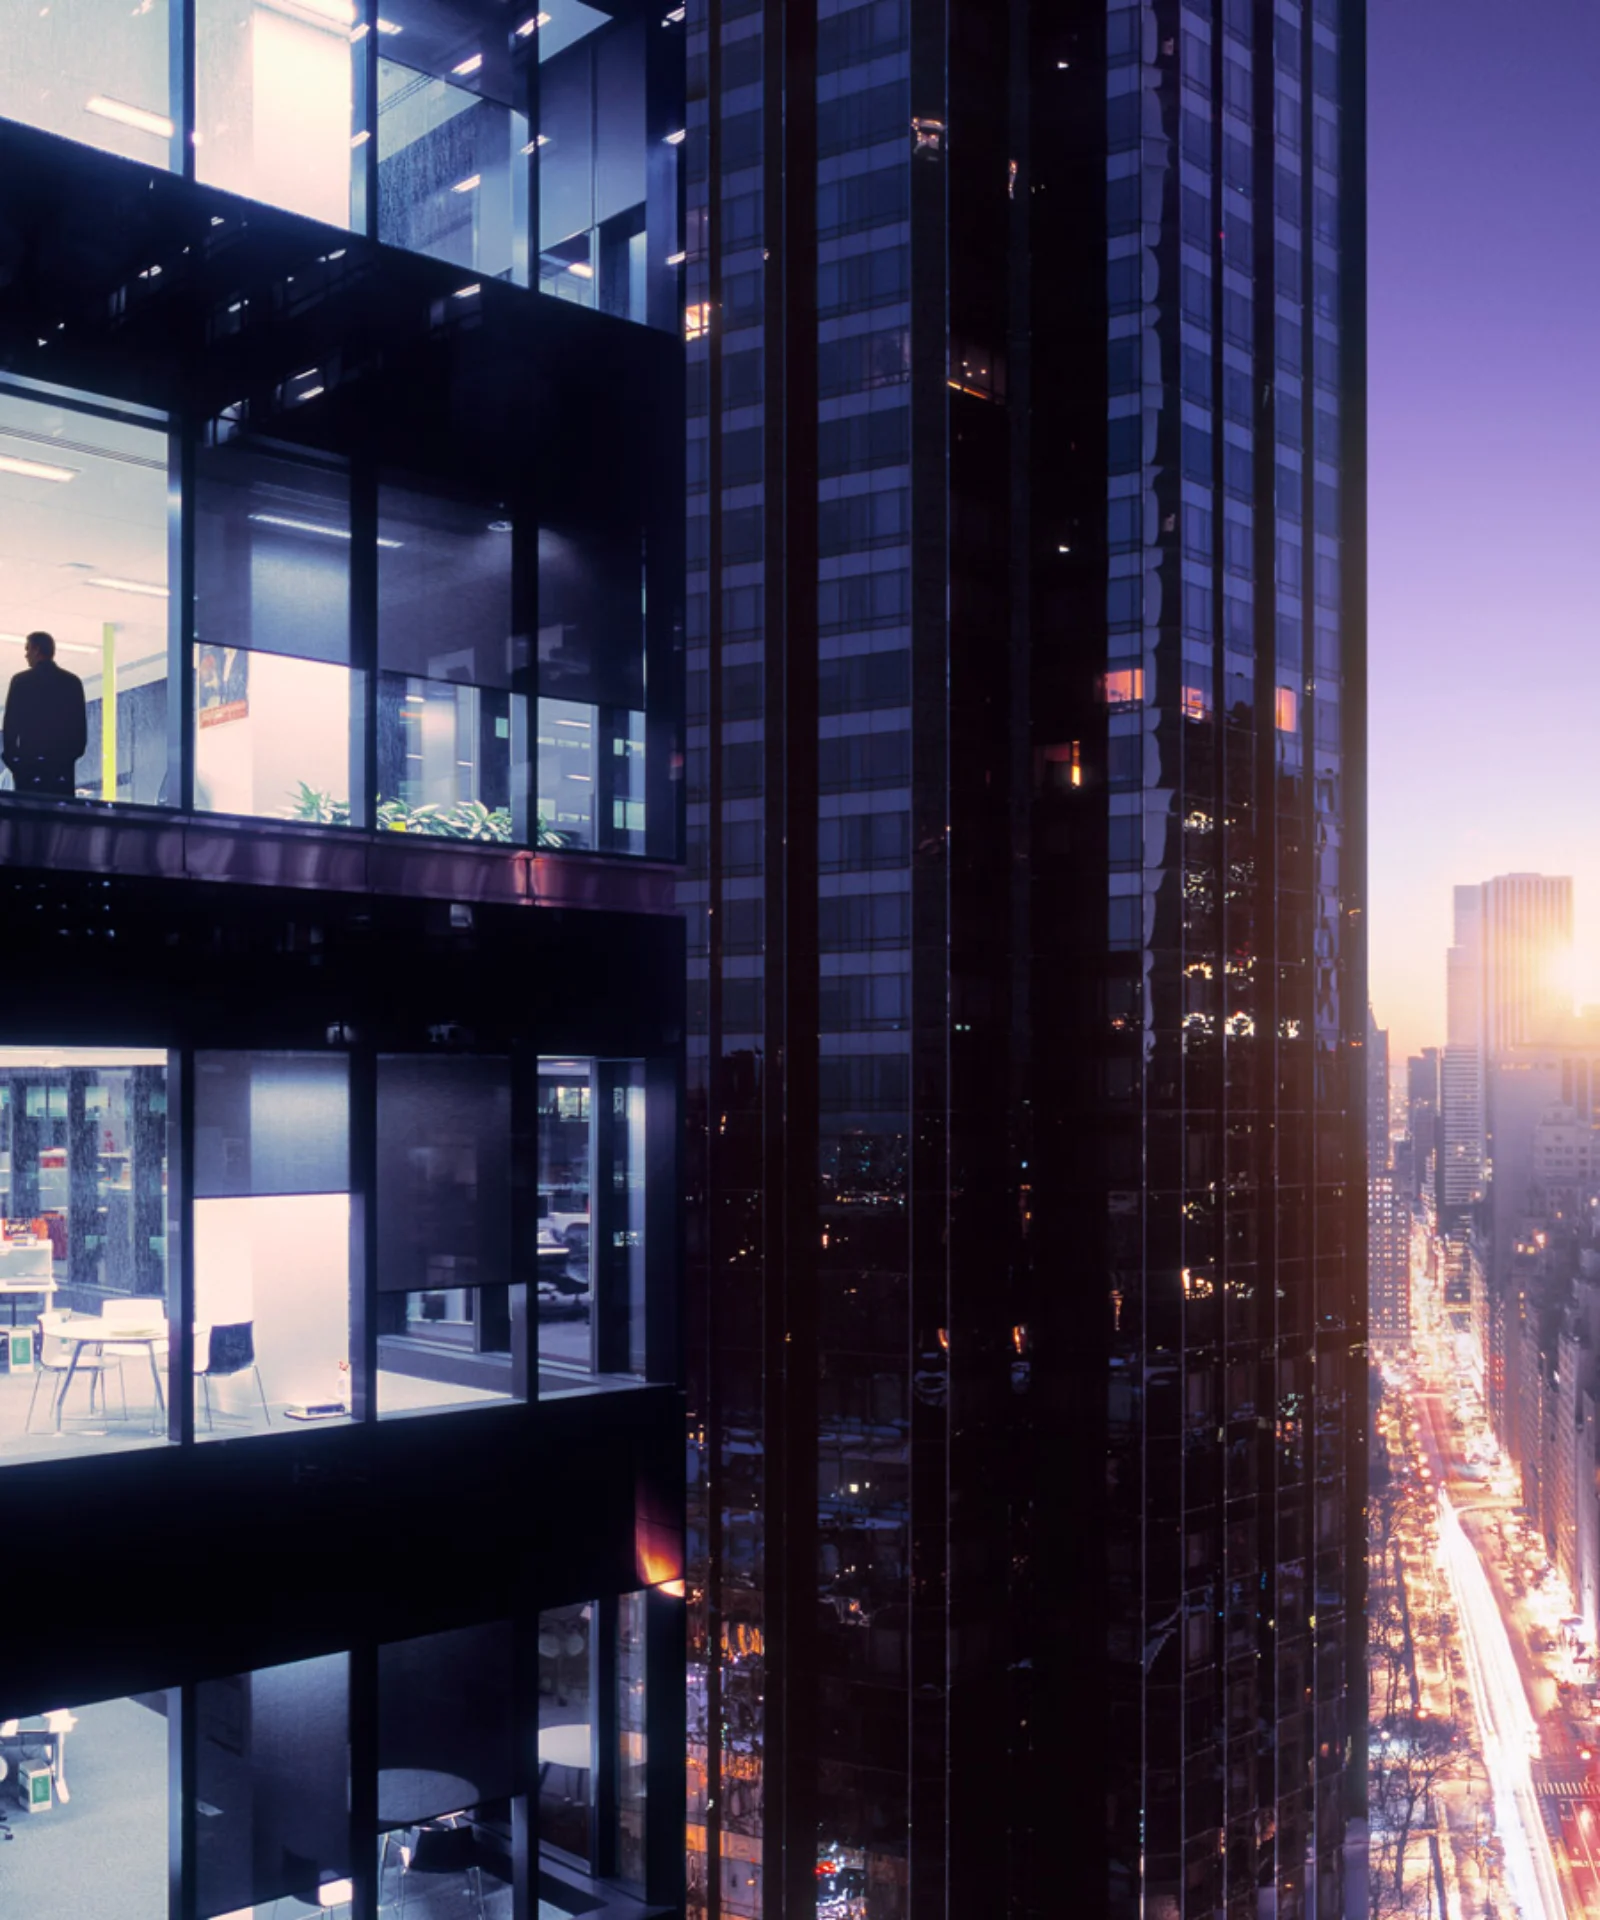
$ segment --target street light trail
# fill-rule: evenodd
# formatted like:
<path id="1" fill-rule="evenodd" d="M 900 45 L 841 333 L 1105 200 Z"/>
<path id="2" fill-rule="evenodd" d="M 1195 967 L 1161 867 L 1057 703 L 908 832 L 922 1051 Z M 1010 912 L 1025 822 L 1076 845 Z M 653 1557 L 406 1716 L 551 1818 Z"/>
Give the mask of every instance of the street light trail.
<path id="1" fill-rule="evenodd" d="M 1503 1842 L 1508 1876 L 1524 1920 L 1565 1920 L 1566 1905 L 1529 1764 L 1539 1747 L 1538 1730 L 1500 1611 L 1483 1567 L 1446 1492 L 1439 1491 L 1439 1553 L 1456 1604 L 1466 1665 L 1478 1715 L 1485 1765 L 1493 1790 L 1497 1826 Z"/>

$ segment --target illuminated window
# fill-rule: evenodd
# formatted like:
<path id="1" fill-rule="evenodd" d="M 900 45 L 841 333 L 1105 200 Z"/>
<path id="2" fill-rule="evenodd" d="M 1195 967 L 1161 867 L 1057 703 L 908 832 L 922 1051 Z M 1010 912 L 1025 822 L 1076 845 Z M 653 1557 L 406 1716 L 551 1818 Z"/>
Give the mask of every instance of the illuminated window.
<path id="1" fill-rule="evenodd" d="M 1288 733 L 1296 732 L 1298 727 L 1298 695 L 1293 688 L 1281 686 L 1276 689 L 1275 708 L 1276 727 L 1281 731 Z"/>
<path id="2" fill-rule="evenodd" d="M 1185 718 L 1192 720 L 1205 720 L 1208 716 L 1208 704 L 1206 694 L 1202 688 L 1191 686 L 1185 686 L 1182 691 L 1182 711 Z"/>
<path id="3" fill-rule="evenodd" d="M 1105 677 L 1105 693 L 1108 706 L 1119 708 L 1139 704 L 1144 696 L 1142 667 L 1111 671 Z"/>
<path id="4" fill-rule="evenodd" d="M 1043 750 L 1042 758 L 1048 783 L 1056 787 L 1081 787 L 1083 779 L 1080 742 L 1073 741 L 1054 745 Z"/>
<path id="5" fill-rule="evenodd" d="M 691 341 L 701 338 L 709 331 L 710 321 L 710 304 L 705 302 L 689 304 L 685 311 L 685 339 Z"/>

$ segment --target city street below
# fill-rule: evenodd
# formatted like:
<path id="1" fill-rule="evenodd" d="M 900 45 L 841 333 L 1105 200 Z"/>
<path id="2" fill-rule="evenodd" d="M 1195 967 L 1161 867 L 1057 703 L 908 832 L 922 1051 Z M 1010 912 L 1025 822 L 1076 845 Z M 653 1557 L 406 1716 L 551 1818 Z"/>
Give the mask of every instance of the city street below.
<path id="1" fill-rule="evenodd" d="M 1485 1414 L 1479 1358 L 1463 1312 L 1446 1304 L 1441 1283 L 1418 1257 L 1412 1273 L 1412 1346 L 1382 1358 L 1383 1393 L 1375 1418 L 1371 1556 L 1372 1908 L 1374 1920 L 1413 1914 L 1452 1920 L 1563 1920 L 1563 1916 L 1600 1916 L 1600 1787 L 1593 1654 L 1544 1542 L 1527 1523 L 1514 1470 L 1498 1448 Z"/>

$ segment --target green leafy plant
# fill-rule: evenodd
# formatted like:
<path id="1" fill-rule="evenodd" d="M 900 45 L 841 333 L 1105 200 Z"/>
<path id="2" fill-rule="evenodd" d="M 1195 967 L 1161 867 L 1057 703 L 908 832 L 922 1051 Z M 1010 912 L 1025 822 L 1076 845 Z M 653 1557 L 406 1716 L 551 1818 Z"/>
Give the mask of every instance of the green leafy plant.
<path id="1" fill-rule="evenodd" d="M 512 816 L 507 808 L 490 808 L 475 799 L 449 804 L 427 803 L 413 806 L 399 800 L 384 799 L 375 808 L 374 825 L 381 830 L 481 843 L 508 844 L 512 841 Z M 350 825 L 350 805 L 302 781 L 290 798 L 289 818 L 322 824 Z M 541 850 L 569 850 L 575 843 L 571 832 L 551 828 L 543 816 L 539 817 L 534 844 Z"/>
<path id="2" fill-rule="evenodd" d="M 348 825 L 350 821 L 349 802 L 336 800 L 329 792 L 312 787 L 302 780 L 292 795 L 287 817 L 324 824 Z"/>

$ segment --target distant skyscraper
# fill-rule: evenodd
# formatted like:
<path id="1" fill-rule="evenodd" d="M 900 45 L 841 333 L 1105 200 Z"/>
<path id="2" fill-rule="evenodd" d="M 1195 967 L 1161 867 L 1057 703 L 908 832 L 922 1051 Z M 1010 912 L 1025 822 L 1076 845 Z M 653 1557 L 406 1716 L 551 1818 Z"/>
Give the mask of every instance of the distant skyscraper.
<path id="1" fill-rule="evenodd" d="M 1486 1137 L 1482 951 L 1482 888 L 1475 885 L 1454 888 L 1454 942 L 1447 954 L 1447 1041 L 1441 1060 L 1440 1223 L 1448 1229 L 1463 1221 L 1483 1189 L 1487 1156 Z"/>
<path id="2" fill-rule="evenodd" d="M 688 744 L 691 1140 L 691 1898 L 694 1920 L 814 1920 L 820 1889 L 868 1919 L 1327 1920 L 1343 1911 L 1342 1831 L 1363 1790 L 1365 1279 L 1363 8 L 1359 0 L 1064 1 L 1027 10 L 988 0 L 690 0 Z"/>
<path id="3" fill-rule="evenodd" d="M 1456 1222 L 1481 1192 L 1491 1164 L 1494 1123 L 1489 1091 L 1496 1062 L 1516 1045 L 1555 1039 L 1571 1018 L 1572 882 L 1570 878 L 1517 873 L 1455 888 L 1455 939 L 1447 957 L 1448 1040 L 1443 1063 L 1443 1153 L 1441 1217 Z"/>
<path id="4" fill-rule="evenodd" d="M 1571 878 L 1517 873 L 1494 878 L 1482 885 L 1480 946 L 1483 1005 L 1483 1044 L 1486 1063 L 1491 1063 L 1513 1045 L 1556 1040 L 1574 1011 L 1570 971 L 1573 903 Z"/>
<path id="5" fill-rule="evenodd" d="M 1388 1031 L 1377 1026 L 1373 1013 L 1369 1007 L 1367 1022 L 1367 1122 L 1369 1177 L 1387 1170 L 1391 1163 L 1390 1126 L 1390 1076 Z"/>
<path id="6" fill-rule="evenodd" d="M 1374 1344 L 1402 1344 L 1410 1337 L 1410 1249 L 1411 1215 L 1392 1172 L 1375 1172 L 1369 1180 L 1369 1326 Z"/>
<path id="7" fill-rule="evenodd" d="M 1410 1197 L 1419 1202 L 1430 1185 L 1436 1194 L 1440 1099 L 1440 1054 L 1438 1048 L 1426 1048 L 1407 1061 L 1407 1130 L 1412 1146 L 1412 1185 Z"/>

